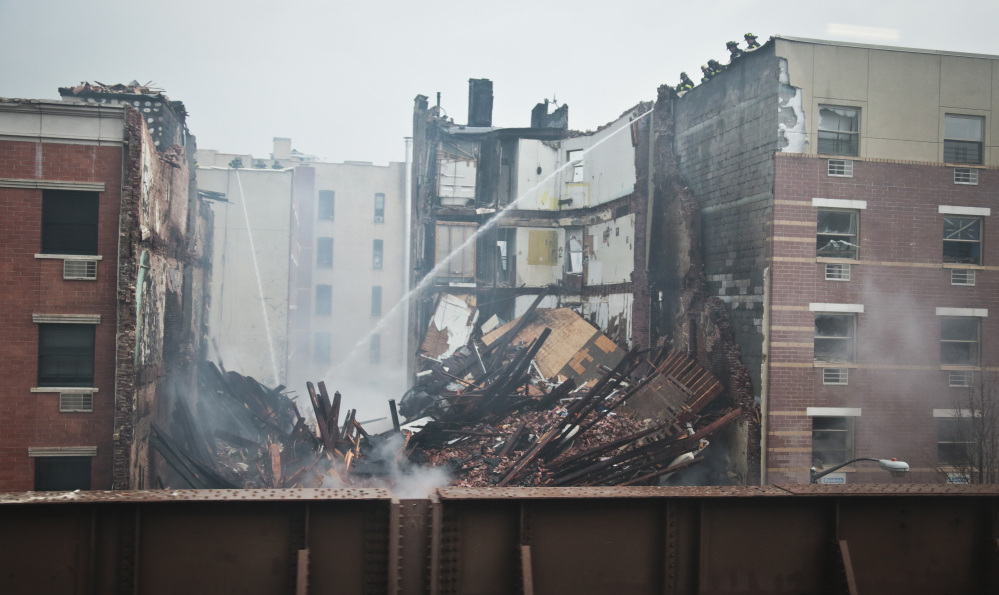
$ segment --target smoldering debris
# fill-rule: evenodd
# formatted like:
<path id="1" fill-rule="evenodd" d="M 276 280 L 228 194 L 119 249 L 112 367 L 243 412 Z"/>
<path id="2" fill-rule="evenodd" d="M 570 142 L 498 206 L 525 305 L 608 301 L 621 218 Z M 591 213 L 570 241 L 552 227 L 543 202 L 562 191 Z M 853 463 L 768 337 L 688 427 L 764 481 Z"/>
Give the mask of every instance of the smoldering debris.
<path id="1" fill-rule="evenodd" d="M 624 353 L 597 331 L 577 341 L 580 351 L 568 354 L 558 345 L 545 347 L 552 336 L 570 327 L 585 331 L 568 314 L 536 309 L 537 301 L 528 313 L 480 339 L 471 340 L 443 360 L 426 359 L 418 382 L 398 403 L 387 402 L 393 428 L 378 435 L 367 432 L 339 391 L 330 395 L 324 383 L 307 383 L 310 413 L 301 411 L 281 387 L 272 388 L 207 362 L 202 368 L 197 420 L 184 403 L 178 403 L 171 434 L 155 427 L 151 444 L 173 471 L 172 479 L 198 488 L 388 487 L 401 497 L 422 496 L 441 486 L 594 486 L 655 485 L 667 477 L 683 480 L 683 471 L 702 462 L 711 436 L 740 417 L 743 411 L 714 403 L 724 386 L 686 353 L 670 351 Z M 542 371 L 558 370 L 549 378 Z M 602 355 L 593 351 L 602 344 Z"/>

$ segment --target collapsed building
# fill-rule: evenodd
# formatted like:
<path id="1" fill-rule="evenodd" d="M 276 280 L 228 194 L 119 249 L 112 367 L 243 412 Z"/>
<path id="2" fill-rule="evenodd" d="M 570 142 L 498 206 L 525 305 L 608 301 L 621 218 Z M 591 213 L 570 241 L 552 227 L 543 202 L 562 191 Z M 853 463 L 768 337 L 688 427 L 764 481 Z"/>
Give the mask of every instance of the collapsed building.
<path id="1" fill-rule="evenodd" d="M 204 357 L 204 317 L 208 303 L 211 215 L 197 197 L 193 175 L 194 139 L 186 129 L 184 104 L 169 99 L 161 90 L 134 82 L 127 85 L 84 84 L 58 89 L 63 101 L 1 99 L 0 107 L 0 206 L 5 212 L 0 248 L 7 259 L 0 299 L 7 321 L 2 332 L 5 357 L 0 393 L 0 490 L 21 490 L 142 488 L 151 485 L 148 451 L 150 424 L 169 415 L 166 404 L 173 394 L 187 392 L 195 381 L 194 364 Z"/>
<path id="2" fill-rule="evenodd" d="M 987 313 L 997 298 L 990 205 L 996 200 L 994 126 L 996 57 L 779 37 L 751 51 L 740 52 L 691 90 L 660 87 L 656 103 L 640 103 L 595 132 L 569 131 L 567 106 L 536 105 L 529 128 L 494 128 L 491 120 L 492 84 L 479 78 L 470 81 L 468 124 L 456 124 L 422 94 L 415 99 L 414 121 L 412 285 L 420 290 L 410 318 L 410 345 L 418 369 L 433 355 L 441 333 L 439 305 L 464 303 L 477 316 L 467 336 L 485 335 L 490 326 L 518 318 L 543 290 L 549 291 L 542 307 L 571 307 L 624 349 L 669 346 L 692 356 L 722 381 L 725 399 L 749 412 L 737 427 L 747 456 L 747 482 L 809 482 L 809 471 L 866 456 L 909 460 L 914 482 L 965 481 L 955 454 L 966 448 L 970 410 L 959 403 L 996 368 L 996 339 Z M 880 470 L 850 465 L 825 481 L 883 482 Z"/>

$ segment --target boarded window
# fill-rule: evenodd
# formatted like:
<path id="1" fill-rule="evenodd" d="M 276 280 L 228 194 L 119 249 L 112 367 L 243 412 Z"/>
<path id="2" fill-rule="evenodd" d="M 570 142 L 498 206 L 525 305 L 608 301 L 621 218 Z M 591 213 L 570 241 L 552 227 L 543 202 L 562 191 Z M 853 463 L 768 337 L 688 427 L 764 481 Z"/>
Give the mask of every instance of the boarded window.
<path id="1" fill-rule="evenodd" d="M 859 135 L 860 109 L 856 108 L 827 106 L 819 105 L 818 154 L 855 156 L 859 156 Z"/>
<path id="2" fill-rule="evenodd" d="M 980 322 L 978 318 L 972 317 L 951 317 L 941 317 L 941 364 L 977 366 L 979 361 L 979 340 Z"/>
<path id="3" fill-rule="evenodd" d="M 812 464 L 818 469 L 843 463 L 854 458 L 853 450 L 853 417 L 833 417 L 817 416 L 812 418 Z"/>
<path id="4" fill-rule="evenodd" d="M 943 260 L 946 263 L 981 264 L 981 242 L 982 220 L 978 218 L 954 217 L 944 217 Z"/>
<path id="5" fill-rule="evenodd" d="M 332 285 L 316 285 L 316 294 L 315 313 L 318 315 L 332 315 Z"/>
<path id="6" fill-rule="evenodd" d="M 818 210 L 817 215 L 817 256 L 822 257 L 857 259 L 859 246 L 858 233 L 858 223 L 859 215 L 858 211 L 846 210 Z"/>
<path id="7" fill-rule="evenodd" d="M 984 117 L 947 114 L 945 118 L 944 147 L 944 162 L 951 163 L 983 164 Z"/>
<path id="8" fill-rule="evenodd" d="M 38 372 L 38 386 L 61 387 L 94 387 L 95 347 L 95 326 L 88 324 L 39 324 Z"/>
<path id="9" fill-rule="evenodd" d="M 383 240 L 379 239 L 375 239 L 373 242 L 373 253 L 372 268 L 375 270 L 381 270 L 383 267 L 383 250 L 384 252 Z"/>
<path id="10" fill-rule="evenodd" d="M 435 282 L 439 284 L 458 283 L 470 283 L 475 281 L 475 259 L 476 255 L 474 238 L 477 228 L 474 224 L 449 224 L 437 223 L 436 228 L 436 245 L 435 262 L 438 266 L 446 262 L 437 273 Z"/>
<path id="11" fill-rule="evenodd" d="M 321 237 L 317 239 L 316 266 L 319 268 L 332 268 L 333 264 L 333 238 L 327 237 Z"/>
<path id="12" fill-rule="evenodd" d="M 558 246 L 558 232 L 545 230 L 529 230 L 528 261 L 528 265 L 534 265 L 553 266 L 557 264 Z"/>
<path id="13" fill-rule="evenodd" d="M 815 361 L 833 363 L 852 363 L 855 358 L 855 344 L 856 318 L 854 314 L 823 314 L 815 314 L 814 357 Z"/>
<path id="14" fill-rule="evenodd" d="M 373 286 L 371 293 L 371 316 L 381 316 L 382 312 L 382 286 Z"/>
<path id="15" fill-rule="evenodd" d="M 98 192 L 56 190 L 47 190 L 43 193 L 42 206 L 42 239 L 41 252 L 47 254 L 98 255 Z"/>
<path id="16" fill-rule="evenodd" d="M 322 220 L 334 220 L 335 192 L 327 190 L 319 190 L 318 213 L 318 218 Z"/>

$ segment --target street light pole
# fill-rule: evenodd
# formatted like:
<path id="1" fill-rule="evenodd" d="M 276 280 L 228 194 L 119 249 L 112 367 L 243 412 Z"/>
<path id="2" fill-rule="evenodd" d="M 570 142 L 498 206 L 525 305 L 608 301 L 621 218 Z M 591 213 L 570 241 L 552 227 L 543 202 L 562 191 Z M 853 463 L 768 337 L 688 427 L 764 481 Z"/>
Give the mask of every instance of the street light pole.
<path id="1" fill-rule="evenodd" d="M 814 467 L 810 470 L 810 483 L 817 483 L 817 480 L 846 466 L 858 461 L 872 461 L 877 462 L 882 469 L 889 472 L 894 477 L 901 477 L 906 475 L 909 471 L 909 465 L 905 462 L 894 459 L 881 459 L 861 457 L 840 464 L 817 473 Z"/>

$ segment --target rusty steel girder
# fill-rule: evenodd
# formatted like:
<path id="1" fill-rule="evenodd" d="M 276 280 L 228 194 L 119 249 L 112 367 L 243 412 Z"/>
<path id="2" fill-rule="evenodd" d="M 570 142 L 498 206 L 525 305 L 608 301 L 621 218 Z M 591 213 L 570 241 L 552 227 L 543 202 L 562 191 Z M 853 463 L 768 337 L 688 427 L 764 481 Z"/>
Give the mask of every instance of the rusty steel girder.
<path id="1" fill-rule="evenodd" d="M 999 593 L 999 486 L 892 485 L 647 488 L 445 488 L 426 499 L 398 499 L 380 489 L 201 490 L 128 492 L 25 493 L 0 495 L 0 583 L 9 593 L 313 593 L 496 594 L 519 593 Z"/>

